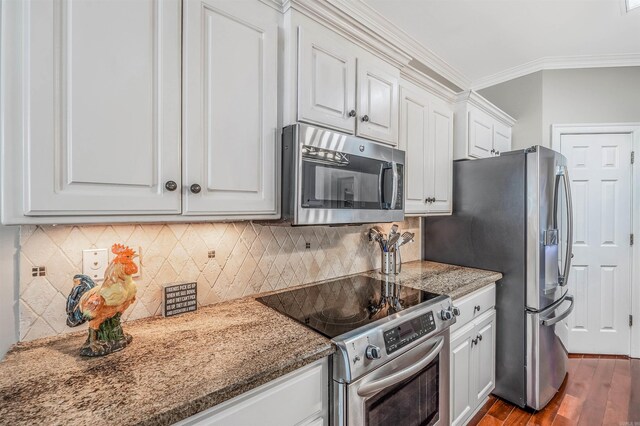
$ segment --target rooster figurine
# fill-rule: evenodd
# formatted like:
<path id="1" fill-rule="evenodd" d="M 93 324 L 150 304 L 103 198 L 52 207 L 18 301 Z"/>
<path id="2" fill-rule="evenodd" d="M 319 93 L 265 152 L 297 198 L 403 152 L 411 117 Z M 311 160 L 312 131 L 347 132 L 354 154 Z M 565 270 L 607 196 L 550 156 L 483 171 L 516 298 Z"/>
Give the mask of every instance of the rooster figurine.
<path id="1" fill-rule="evenodd" d="M 81 349 L 80 354 L 84 356 L 101 356 L 121 350 L 132 341 L 132 337 L 123 331 L 120 319 L 123 312 L 135 301 L 136 291 L 136 285 L 131 277 L 138 272 L 138 268 L 133 259 L 138 256 L 133 249 L 120 244 L 115 244 L 111 247 L 115 257 L 106 269 L 103 283 L 97 286 L 89 276 L 79 274 L 74 276 L 74 287 L 67 299 L 67 325 L 75 327 L 89 320 L 89 334 L 87 340 Z"/>

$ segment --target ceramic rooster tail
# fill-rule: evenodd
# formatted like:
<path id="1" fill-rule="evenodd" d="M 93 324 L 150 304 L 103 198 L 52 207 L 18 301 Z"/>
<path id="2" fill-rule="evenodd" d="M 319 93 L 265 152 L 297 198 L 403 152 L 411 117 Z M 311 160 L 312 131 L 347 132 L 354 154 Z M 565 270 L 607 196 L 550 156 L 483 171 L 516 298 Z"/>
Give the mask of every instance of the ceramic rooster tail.
<path id="1" fill-rule="evenodd" d="M 70 327 L 76 327 L 87 321 L 79 307 L 79 303 L 82 296 L 88 291 L 96 286 L 95 282 L 87 275 L 79 274 L 74 276 L 74 286 L 67 299 L 67 303 L 66 307 L 67 317 L 66 324 Z"/>

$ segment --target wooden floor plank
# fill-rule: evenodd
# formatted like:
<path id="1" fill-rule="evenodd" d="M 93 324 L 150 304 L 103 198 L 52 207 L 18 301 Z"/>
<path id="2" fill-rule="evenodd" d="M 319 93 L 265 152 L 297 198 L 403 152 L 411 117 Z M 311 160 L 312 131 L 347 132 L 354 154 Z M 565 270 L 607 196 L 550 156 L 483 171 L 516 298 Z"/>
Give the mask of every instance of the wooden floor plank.
<path id="1" fill-rule="evenodd" d="M 482 408 L 472 418 L 468 423 L 468 426 L 474 426 L 479 424 L 482 419 L 497 400 L 498 398 L 493 395 L 489 395 L 488 401 L 484 404 Z"/>
<path id="2" fill-rule="evenodd" d="M 628 422 L 640 422 L 640 359 L 631 359 L 630 362 L 631 380 L 630 399 L 628 413 Z"/>
<path id="3" fill-rule="evenodd" d="M 511 404 L 501 399 L 498 399 L 489 410 L 487 414 L 488 415 L 504 422 L 515 407 Z"/>
<path id="4" fill-rule="evenodd" d="M 583 426 L 598 426 L 602 425 L 606 409 L 607 401 L 613 375 L 616 359 L 608 358 L 600 358 L 587 395 L 580 414 L 578 425 Z"/>
<path id="5" fill-rule="evenodd" d="M 640 359 L 633 359 L 623 356 L 580 355 L 571 355 L 567 368 L 568 374 L 559 391 L 544 409 L 535 413 L 528 412 L 498 398 L 488 407 L 483 407 L 484 416 L 475 416 L 470 425 L 524 425 L 527 418 L 526 426 L 542 426 L 609 425 L 613 426 L 630 425 L 634 422 L 640 422 Z"/>
<path id="6" fill-rule="evenodd" d="M 629 407 L 631 386 L 630 367 L 631 362 L 627 359 L 616 359 L 615 366 L 611 386 L 608 397 L 603 422 L 604 425 L 618 425 L 629 420 L 628 416 L 629 412 Z"/>

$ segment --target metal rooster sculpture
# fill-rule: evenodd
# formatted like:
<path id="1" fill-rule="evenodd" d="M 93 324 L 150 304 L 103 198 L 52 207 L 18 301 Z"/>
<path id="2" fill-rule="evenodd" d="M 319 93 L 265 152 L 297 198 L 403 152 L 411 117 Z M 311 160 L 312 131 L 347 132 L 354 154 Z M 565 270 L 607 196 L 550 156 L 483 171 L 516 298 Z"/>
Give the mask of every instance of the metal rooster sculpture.
<path id="1" fill-rule="evenodd" d="M 136 291 L 136 286 L 132 276 L 138 272 L 138 268 L 133 259 L 138 256 L 133 249 L 120 244 L 115 244 L 111 247 L 115 257 L 106 269 L 103 283 L 97 286 L 89 276 L 80 274 L 74 276 L 74 286 L 67 300 L 67 325 L 75 327 L 89 320 L 89 334 L 87 340 L 80 350 L 80 354 L 84 356 L 101 356 L 121 350 L 132 342 L 132 336 L 123 332 L 121 324 L 121 314 L 135 301 Z"/>

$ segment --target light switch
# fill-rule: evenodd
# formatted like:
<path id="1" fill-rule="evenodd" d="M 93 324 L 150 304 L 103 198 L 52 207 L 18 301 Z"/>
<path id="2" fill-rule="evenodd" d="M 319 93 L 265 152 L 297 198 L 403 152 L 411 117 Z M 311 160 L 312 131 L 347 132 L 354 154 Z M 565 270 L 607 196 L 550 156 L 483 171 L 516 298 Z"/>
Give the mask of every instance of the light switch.
<path id="1" fill-rule="evenodd" d="M 108 250 L 104 248 L 102 249 L 95 249 L 83 250 L 83 274 L 87 275 L 95 281 L 100 281 L 104 279 L 104 274 L 108 264 Z"/>

